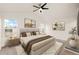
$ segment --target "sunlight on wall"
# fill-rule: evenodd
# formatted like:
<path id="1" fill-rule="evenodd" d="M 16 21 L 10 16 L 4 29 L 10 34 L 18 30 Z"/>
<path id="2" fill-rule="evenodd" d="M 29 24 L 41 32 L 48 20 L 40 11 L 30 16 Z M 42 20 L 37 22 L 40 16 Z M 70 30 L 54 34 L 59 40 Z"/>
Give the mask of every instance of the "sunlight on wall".
<path id="1" fill-rule="evenodd" d="M 46 34 L 50 34 L 52 27 L 51 29 L 51 25 L 47 24 L 46 24 L 44 29 Z"/>
<path id="2" fill-rule="evenodd" d="M 39 26 L 39 30 L 41 34 L 45 33 L 44 28 L 45 30 L 45 24 L 40 24 Z"/>

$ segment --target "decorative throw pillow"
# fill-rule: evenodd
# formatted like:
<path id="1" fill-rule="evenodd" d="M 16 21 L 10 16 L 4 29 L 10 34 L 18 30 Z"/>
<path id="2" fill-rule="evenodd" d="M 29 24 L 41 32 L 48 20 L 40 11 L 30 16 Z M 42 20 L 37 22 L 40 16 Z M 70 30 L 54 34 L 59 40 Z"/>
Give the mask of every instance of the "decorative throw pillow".
<path id="1" fill-rule="evenodd" d="M 27 37 L 27 36 L 26 32 L 22 32 L 21 35 L 21 37 Z"/>
<path id="2" fill-rule="evenodd" d="M 39 35 L 40 33 L 41 32 L 36 32 L 36 35 Z"/>
<path id="3" fill-rule="evenodd" d="M 36 35 L 36 32 L 32 32 L 31 35 Z"/>

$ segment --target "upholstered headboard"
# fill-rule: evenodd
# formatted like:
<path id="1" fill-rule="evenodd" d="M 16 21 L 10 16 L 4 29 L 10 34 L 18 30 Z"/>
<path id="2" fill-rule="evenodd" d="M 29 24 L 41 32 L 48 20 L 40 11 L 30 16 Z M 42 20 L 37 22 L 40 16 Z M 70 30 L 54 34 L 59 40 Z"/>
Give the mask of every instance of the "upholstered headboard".
<path id="1" fill-rule="evenodd" d="M 20 37 L 25 37 L 35 35 L 40 34 L 39 29 L 33 28 L 24 29 L 26 28 L 22 29 L 20 29 Z"/>

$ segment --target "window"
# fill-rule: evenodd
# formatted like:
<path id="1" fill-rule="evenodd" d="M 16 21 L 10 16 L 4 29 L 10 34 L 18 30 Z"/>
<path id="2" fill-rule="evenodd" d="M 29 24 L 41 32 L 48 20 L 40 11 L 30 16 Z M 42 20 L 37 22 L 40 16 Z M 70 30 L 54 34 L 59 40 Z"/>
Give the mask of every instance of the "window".
<path id="1" fill-rule="evenodd" d="M 7 28 L 16 28 L 17 26 L 17 21 L 14 19 L 5 19 L 4 22 L 4 27 Z"/>

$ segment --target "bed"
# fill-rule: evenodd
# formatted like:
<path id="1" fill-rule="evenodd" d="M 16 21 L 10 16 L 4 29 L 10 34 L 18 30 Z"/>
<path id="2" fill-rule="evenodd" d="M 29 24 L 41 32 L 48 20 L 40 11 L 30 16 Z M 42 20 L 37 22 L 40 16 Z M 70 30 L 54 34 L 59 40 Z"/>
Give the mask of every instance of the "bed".
<path id="1" fill-rule="evenodd" d="M 23 47 L 25 52 L 29 55 L 38 55 L 42 54 L 52 46 L 56 43 L 54 42 L 56 42 L 54 37 L 53 37 L 49 35 L 41 34 L 39 35 L 34 35 L 26 37 L 21 37 L 20 42 L 21 40 L 22 47 Z"/>

